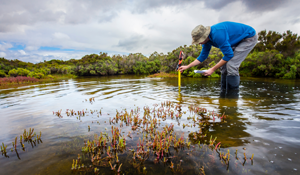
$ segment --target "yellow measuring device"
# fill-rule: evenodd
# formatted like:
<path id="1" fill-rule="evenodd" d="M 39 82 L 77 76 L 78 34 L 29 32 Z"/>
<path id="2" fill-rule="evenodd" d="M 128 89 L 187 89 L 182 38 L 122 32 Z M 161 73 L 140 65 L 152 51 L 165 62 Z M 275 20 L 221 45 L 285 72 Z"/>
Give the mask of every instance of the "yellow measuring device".
<path id="1" fill-rule="evenodd" d="M 181 85 L 181 73 L 178 69 L 178 86 L 180 89 Z"/>
<path id="2" fill-rule="evenodd" d="M 180 52 L 179 57 L 179 62 L 176 69 L 178 70 L 178 86 L 180 89 L 181 85 L 181 72 L 179 70 L 180 65 L 181 66 L 183 54 L 181 50 Z"/>

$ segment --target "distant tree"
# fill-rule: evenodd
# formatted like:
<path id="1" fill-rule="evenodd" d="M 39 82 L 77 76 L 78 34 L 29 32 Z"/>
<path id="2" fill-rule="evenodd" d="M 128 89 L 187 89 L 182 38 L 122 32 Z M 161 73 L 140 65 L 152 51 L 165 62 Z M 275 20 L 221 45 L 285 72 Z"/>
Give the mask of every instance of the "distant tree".
<path id="1" fill-rule="evenodd" d="M 294 34 L 289 30 L 287 31 L 282 34 L 279 33 L 274 31 L 270 31 L 266 32 L 266 30 L 264 30 L 258 33 L 258 42 L 253 51 L 257 51 L 259 52 L 275 50 L 279 51 L 282 55 L 286 57 L 289 56 L 293 56 L 300 48 L 300 37 L 296 35 L 298 34 Z"/>
<path id="2" fill-rule="evenodd" d="M 279 33 L 274 31 L 270 31 L 266 32 L 266 30 L 264 30 L 258 33 L 258 42 L 254 49 L 252 50 L 258 51 L 275 50 L 276 46 L 281 38 L 282 38 L 282 35 Z"/>
<path id="3" fill-rule="evenodd" d="M 289 30 L 284 33 L 283 33 L 282 37 L 282 41 L 277 44 L 276 46 L 276 50 L 280 51 L 285 56 L 294 56 L 294 55 L 300 48 L 300 36 L 297 36 L 297 34 L 294 34 Z"/>

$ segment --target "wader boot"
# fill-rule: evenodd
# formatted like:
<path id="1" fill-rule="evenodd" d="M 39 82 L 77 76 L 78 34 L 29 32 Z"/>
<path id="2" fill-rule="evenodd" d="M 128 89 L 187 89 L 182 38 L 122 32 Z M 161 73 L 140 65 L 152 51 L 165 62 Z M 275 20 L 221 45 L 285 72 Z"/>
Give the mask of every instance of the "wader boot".
<path id="1" fill-rule="evenodd" d="M 220 96 L 221 98 L 225 98 L 226 92 L 226 75 L 225 74 L 221 74 L 221 87 Z"/>
<path id="2" fill-rule="evenodd" d="M 240 80 L 240 76 L 227 76 L 226 79 L 226 97 L 231 98 L 238 98 L 239 96 L 239 88 Z"/>

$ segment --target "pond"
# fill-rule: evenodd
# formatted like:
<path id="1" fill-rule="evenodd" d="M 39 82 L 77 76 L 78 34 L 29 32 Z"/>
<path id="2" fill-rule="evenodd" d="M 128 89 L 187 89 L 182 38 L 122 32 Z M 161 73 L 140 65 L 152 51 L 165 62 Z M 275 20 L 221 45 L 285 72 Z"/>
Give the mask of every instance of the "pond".
<path id="1" fill-rule="evenodd" d="M 205 174 L 298 174 L 300 170 L 300 81 L 256 78 L 242 78 L 239 95 L 234 98 L 228 98 L 220 95 L 220 79 L 182 77 L 182 87 L 178 89 L 176 78 L 148 78 L 143 76 L 125 75 L 69 79 L 65 81 L 23 86 L 16 88 L 0 89 L 0 107 L 1 111 L 0 136 L 0 144 L 7 145 L 6 152 L 0 156 L 0 168 L 1 174 Z M 23 140 L 20 144 L 20 134 Z"/>

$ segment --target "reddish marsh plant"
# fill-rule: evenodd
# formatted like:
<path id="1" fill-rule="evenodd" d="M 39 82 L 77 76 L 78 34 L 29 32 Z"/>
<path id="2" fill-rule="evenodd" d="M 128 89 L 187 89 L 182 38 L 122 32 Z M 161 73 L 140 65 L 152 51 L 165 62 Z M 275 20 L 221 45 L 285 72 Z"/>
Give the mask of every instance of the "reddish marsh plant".
<path id="1" fill-rule="evenodd" d="M 0 78 L 0 85 L 11 84 L 29 83 L 40 81 L 38 79 L 30 77 L 20 76 L 16 76 L 18 77 L 10 77 Z"/>

